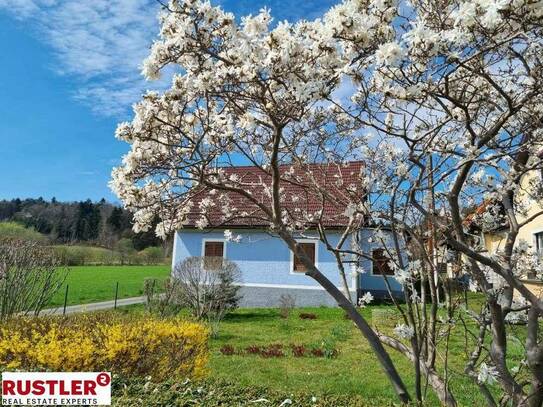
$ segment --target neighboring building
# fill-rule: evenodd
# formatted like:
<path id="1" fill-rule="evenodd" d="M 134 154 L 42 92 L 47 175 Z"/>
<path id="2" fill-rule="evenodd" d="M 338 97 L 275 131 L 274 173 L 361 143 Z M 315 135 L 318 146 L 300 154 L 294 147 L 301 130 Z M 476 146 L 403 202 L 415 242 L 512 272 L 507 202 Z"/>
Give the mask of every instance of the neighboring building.
<path id="1" fill-rule="evenodd" d="M 466 219 L 465 223 L 471 230 L 479 234 L 483 246 L 488 253 L 492 254 L 502 250 L 506 241 L 507 231 L 505 224 L 506 221 L 501 204 L 487 201 L 481 205 L 471 214 Z M 543 215 L 540 215 L 520 228 L 516 241 L 516 247 L 522 242 L 525 242 L 543 258 Z M 526 174 L 522 179 L 520 185 L 520 191 L 524 191 L 543 186 L 543 175 L 541 170 L 534 170 Z M 517 220 L 521 223 L 542 211 L 543 211 L 543 203 L 534 200 L 525 192 L 523 200 L 527 208 L 526 213 Z M 534 293 L 540 297 L 543 297 L 543 279 L 531 273 L 527 273 L 522 278 L 522 282 Z M 488 220 L 484 220 L 486 216 Z"/>
<path id="2" fill-rule="evenodd" d="M 241 306 L 254 307 L 278 306 L 281 295 L 288 294 L 296 298 L 296 306 L 336 306 L 335 301 L 312 279 L 304 274 L 304 267 L 291 252 L 283 241 L 269 232 L 267 223 L 259 217 L 254 205 L 237 196 L 231 199 L 236 199 L 236 215 L 226 220 L 217 206 L 206 207 L 205 213 L 210 225 L 222 225 L 200 229 L 202 213 L 196 211 L 188 216 L 182 229 L 175 232 L 172 267 L 190 256 L 223 257 L 237 264 L 241 272 Z M 373 257 L 373 261 L 366 259 L 360 260 L 360 266 L 365 272 L 359 274 L 351 272 L 354 268 L 352 262 L 346 262 L 345 267 L 352 298 L 358 297 L 369 291 L 376 297 L 387 297 L 388 292 L 381 272 L 393 275 L 382 247 L 370 241 L 375 230 L 365 227 L 358 231 L 363 251 Z M 340 276 L 335 257 L 318 238 L 318 234 L 310 229 L 297 239 L 322 273 L 341 289 Z M 323 167 L 320 178 L 323 184 L 333 189 L 338 182 L 344 185 L 355 185 L 359 192 L 361 200 L 365 199 L 360 185 L 356 186 L 360 178 L 363 163 L 355 162 L 344 165 Z M 346 226 L 345 205 L 340 200 L 325 203 L 322 223 L 326 229 L 327 237 L 332 245 L 337 242 Z M 285 205 L 291 214 L 319 209 L 318 201 L 299 187 L 286 183 L 284 194 L 289 203 Z M 256 167 L 229 167 L 223 169 L 228 176 L 234 174 L 246 183 L 254 194 L 261 194 L 262 180 L 266 183 L 266 176 Z M 216 193 L 204 191 L 192 207 L 198 208 L 203 200 L 210 197 L 218 203 L 220 199 Z M 401 286 L 392 278 L 387 278 L 395 295 L 401 295 Z M 241 237 L 239 242 L 227 241 L 224 236 L 225 229 Z M 291 166 L 283 166 L 280 171 L 289 171 Z M 289 199 L 296 195 L 302 195 L 304 199 Z M 320 168 L 315 164 L 314 168 L 317 172 Z M 344 247 L 349 247 L 350 242 L 346 242 Z"/>

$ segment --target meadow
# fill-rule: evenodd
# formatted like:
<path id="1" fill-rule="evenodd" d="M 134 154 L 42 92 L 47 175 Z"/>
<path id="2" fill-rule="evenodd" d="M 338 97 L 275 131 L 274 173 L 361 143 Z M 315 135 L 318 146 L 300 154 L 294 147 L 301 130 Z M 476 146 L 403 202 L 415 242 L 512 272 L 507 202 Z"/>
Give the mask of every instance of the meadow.
<path id="1" fill-rule="evenodd" d="M 326 405 L 354 405 L 383 406 L 393 405 L 398 401 L 376 358 L 368 344 L 339 308 L 301 308 L 293 310 L 288 318 L 281 318 L 279 309 L 239 309 L 228 315 L 221 325 L 218 337 L 210 339 L 210 358 L 208 366 L 208 383 L 201 386 L 211 386 L 219 395 L 223 386 L 236 386 L 238 396 L 247 392 L 255 399 L 255 389 L 261 389 L 262 394 L 272 393 L 278 398 L 293 398 L 314 396 L 321 400 L 339 397 L 342 401 Z M 448 359 L 450 383 L 460 406 L 477 406 L 485 404 L 476 385 L 462 373 L 468 353 L 464 343 L 472 339 L 465 337 L 463 328 L 459 325 L 451 331 Z M 361 310 L 363 314 L 372 325 L 377 325 L 382 332 L 391 332 L 399 318 L 392 306 L 374 305 Z M 413 366 L 404 357 L 393 350 L 389 350 L 391 356 L 410 391 L 414 388 Z M 339 352 L 335 357 L 315 357 L 308 353 L 303 356 L 295 356 L 291 350 L 292 345 L 303 346 L 308 349 L 332 347 Z M 523 351 L 521 343 L 511 337 L 509 341 L 510 360 L 512 365 L 518 365 Z M 282 345 L 283 356 L 265 356 L 253 354 L 251 349 L 268 347 Z M 440 404 L 428 385 L 426 389 L 428 396 L 425 405 L 436 406 Z M 116 312 L 143 313 L 143 306 L 132 306 Z M 184 400 L 181 395 L 169 393 L 169 402 Z M 438 364 L 442 367 L 445 356 L 443 340 Z M 316 319 L 301 319 L 300 314 L 315 314 Z M 223 405 L 213 398 L 207 405 Z M 225 399 L 239 404 L 241 399 Z M 351 397 L 353 403 L 344 404 Z M 227 348 L 234 352 L 224 353 Z M 248 396 L 243 401 L 250 402 Z"/>
<path id="2" fill-rule="evenodd" d="M 68 284 L 68 305 L 84 304 L 88 303 L 112 300 L 115 298 L 116 283 L 119 282 L 119 287 L 118 298 L 123 298 L 134 297 L 143 295 L 144 280 L 148 278 L 156 279 L 160 282 L 168 278 L 170 271 L 170 265 L 149 265 L 145 266 L 74 266 L 69 268 L 69 272 L 63 285 L 50 302 L 50 306 L 59 306 L 64 303 L 65 289 Z"/>

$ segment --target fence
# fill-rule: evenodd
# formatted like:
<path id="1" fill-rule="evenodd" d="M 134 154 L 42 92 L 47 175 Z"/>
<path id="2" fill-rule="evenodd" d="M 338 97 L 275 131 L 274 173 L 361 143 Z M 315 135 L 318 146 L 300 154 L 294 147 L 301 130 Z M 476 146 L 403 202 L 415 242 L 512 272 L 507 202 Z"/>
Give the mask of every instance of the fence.
<path id="1" fill-rule="evenodd" d="M 65 316 L 68 305 L 70 290 L 70 285 L 66 284 L 64 292 L 64 298 L 62 307 L 63 311 L 62 314 Z M 117 309 L 119 297 L 119 291 L 120 283 L 117 281 L 114 286 L 114 290 L 112 290 L 114 305 L 113 309 Z M 154 291 L 157 280 L 155 279 L 148 279 L 152 284 L 152 290 Z M 146 285 L 150 283 L 146 279 L 144 283 L 144 291 Z M 98 302 L 104 302 L 110 301 L 106 299 Z M 80 305 L 86 305 L 84 304 L 77 304 Z"/>

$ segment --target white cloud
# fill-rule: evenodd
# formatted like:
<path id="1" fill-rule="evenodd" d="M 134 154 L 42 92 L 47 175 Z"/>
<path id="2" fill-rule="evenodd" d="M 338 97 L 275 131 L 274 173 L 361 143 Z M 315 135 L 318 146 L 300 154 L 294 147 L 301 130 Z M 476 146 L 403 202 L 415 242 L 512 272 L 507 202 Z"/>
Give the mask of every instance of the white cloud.
<path id="1" fill-rule="evenodd" d="M 140 74 L 140 65 L 147 56 L 150 47 L 159 30 L 157 15 L 161 7 L 157 0 L 0 0 L 0 11 L 12 16 L 35 31 L 37 38 L 51 47 L 56 57 L 53 67 L 60 74 L 75 78 L 78 89 L 74 93 L 74 97 L 100 114 L 126 119 L 132 105 L 148 89 L 164 89 L 169 83 L 170 75 L 163 75 L 163 80 L 156 82 L 146 82 Z M 256 0 L 249 2 L 234 0 L 213 0 L 212 4 L 219 4 L 230 10 L 236 10 L 238 15 L 253 13 L 266 4 L 271 7 L 278 21 L 282 19 L 312 18 L 320 15 L 338 0 L 324 0 L 301 2 L 293 0 Z"/>
<path id="2" fill-rule="evenodd" d="M 163 87 L 164 83 L 147 83 L 140 74 L 140 66 L 159 28 L 157 17 L 160 5 L 154 0 L 0 0 L 0 10 L 35 28 L 38 38 L 48 44 L 56 55 L 55 69 L 61 74 L 75 77 L 80 86 L 74 97 L 87 104 L 96 112 L 107 115 L 120 116 L 126 114 L 132 103 L 138 100 L 141 94 L 148 88 Z"/>

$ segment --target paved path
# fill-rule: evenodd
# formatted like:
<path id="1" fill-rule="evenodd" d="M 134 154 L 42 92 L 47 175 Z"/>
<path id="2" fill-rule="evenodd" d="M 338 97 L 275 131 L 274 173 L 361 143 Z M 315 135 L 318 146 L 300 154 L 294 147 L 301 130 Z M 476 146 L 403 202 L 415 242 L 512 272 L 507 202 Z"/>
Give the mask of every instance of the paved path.
<path id="1" fill-rule="evenodd" d="M 115 305 L 115 301 L 104 301 L 106 302 L 101 302 L 77 305 L 67 306 L 66 309 L 66 314 L 69 314 L 86 312 L 102 310 L 113 309 Z M 117 300 L 117 307 L 145 303 L 145 297 L 135 297 L 120 299 Z M 63 315 L 63 306 L 57 308 L 45 309 L 41 312 L 41 315 Z"/>

